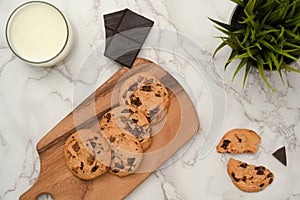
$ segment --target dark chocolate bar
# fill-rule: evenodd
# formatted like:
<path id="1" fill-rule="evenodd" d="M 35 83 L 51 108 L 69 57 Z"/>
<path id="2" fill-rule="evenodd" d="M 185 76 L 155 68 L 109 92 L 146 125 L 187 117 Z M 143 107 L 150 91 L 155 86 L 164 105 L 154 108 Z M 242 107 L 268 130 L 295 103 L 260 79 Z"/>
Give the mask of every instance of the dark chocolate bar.
<path id="1" fill-rule="evenodd" d="M 106 43 L 104 55 L 109 58 L 119 63 L 128 67 L 131 67 L 139 52 L 142 47 L 144 42 L 152 27 L 155 22 L 135 13 L 128 9 L 124 9 L 116 12 L 104 15 L 104 19 L 106 36 Z"/>

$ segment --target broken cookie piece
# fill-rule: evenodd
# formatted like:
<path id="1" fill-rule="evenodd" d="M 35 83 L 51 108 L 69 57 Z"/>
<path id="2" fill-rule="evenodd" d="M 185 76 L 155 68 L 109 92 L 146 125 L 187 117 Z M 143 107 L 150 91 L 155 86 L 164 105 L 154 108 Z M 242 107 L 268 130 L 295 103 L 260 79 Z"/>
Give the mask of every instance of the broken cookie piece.
<path id="1" fill-rule="evenodd" d="M 226 133 L 223 137 L 219 143 L 216 148 L 218 153 L 227 153 L 236 154 L 247 153 L 251 153 L 255 154 L 257 151 L 259 146 L 258 146 L 261 139 L 259 135 L 253 131 L 248 129 L 233 129 Z"/>
<path id="2" fill-rule="evenodd" d="M 228 173 L 232 181 L 236 187 L 245 192 L 257 192 L 262 190 L 272 183 L 274 179 L 274 175 L 270 170 L 263 166 L 258 166 L 250 165 L 244 162 L 230 158 L 227 168 Z"/>

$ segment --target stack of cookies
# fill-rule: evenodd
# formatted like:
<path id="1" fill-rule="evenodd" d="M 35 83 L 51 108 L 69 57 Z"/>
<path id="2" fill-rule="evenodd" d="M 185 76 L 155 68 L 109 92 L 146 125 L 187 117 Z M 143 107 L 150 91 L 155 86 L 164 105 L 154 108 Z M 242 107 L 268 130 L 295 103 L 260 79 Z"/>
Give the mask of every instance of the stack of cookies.
<path id="1" fill-rule="evenodd" d="M 270 170 L 263 166 L 258 166 L 250 165 L 244 162 L 230 158 L 229 162 L 227 166 L 227 171 L 232 181 L 236 187 L 245 192 L 257 192 L 262 190 L 272 183 L 274 179 L 274 174 Z M 253 131 L 248 129 L 233 129 L 225 134 L 217 146 L 217 152 L 222 153 L 238 154 L 247 153 L 255 154 L 257 152 L 259 145 L 261 139 L 259 135 Z"/>
<path id="2" fill-rule="evenodd" d="M 64 147 L 65 162 L 69 170 L 77 177 L 86 180 L 91 180 L 101 175 L 107 171 L 118 176 L 122 177 L 136 172 L 142 160 L 143 153 L 151 144 L 152 140 L 151 125 L 155 124 L 165 118 L 169 105 L 169 91 L 158 79 L 147 73 L 142 72 L 132 76 L 123 83 L 120 88 L 119 99 L 119 106 L 109 111 L 103 115 L 99 122 L 102 131 L 96 132 L 88 129 L 80 130 L 72 134 L 67 140 Z"/>

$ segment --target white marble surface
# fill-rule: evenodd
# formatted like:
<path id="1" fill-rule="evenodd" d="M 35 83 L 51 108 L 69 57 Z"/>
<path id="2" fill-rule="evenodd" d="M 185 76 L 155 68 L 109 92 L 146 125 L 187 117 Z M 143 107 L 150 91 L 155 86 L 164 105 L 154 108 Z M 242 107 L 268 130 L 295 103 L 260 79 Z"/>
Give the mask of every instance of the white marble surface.
<path id="1" fill-rule="evenodd" d="M 155 21 L 155 27 L 175 31 L 189 38 L 199 45 L 201 49 L 199 59 L 204 64 L 197 67 L 209 66 L 202 70 L 202 75 L 214 83 L 212 88 L 225 94 L 224 99 L 216 99 L 221 104 L 225 103 L 226 112 L 217 112 L 220 116 L 217 122 L 212 122 L 213 116 L 211 109 L 214 96 L 209 96 L 204 83 L 199 80 L 199 85 L 203 84 L 202 90 L 197 93 L 198 86 L 196 77 L 189 79 L 190 86 L 195 92 L 195 100 L 201 102 L 207 102 L 208 106 L 199 105 L 199 115 L 201 122 L 201 131 L 190 144 L 182 156 L 171 164 L 157 171 L 132 193 L 127 199 L 166 199 L 171 200 L 175 199 L 194 200 L 202 199 L 211 200 L 235 200 L 239 199 L 256 200 L 300 200 L 300 194 L 300 87 L 299 74 L 285 73 L 286 85 L 282 85 L 279 77 L 275 74 L 267 75 L 279 91 L 279 94 L 272 93 L 259 78 L 258 72 L 252 71 L 245 90 L 241 90 L 242 74 L 237 77 L 235 82 L 231 83 L 232 68 L 225 73 L 223 69 L 223 65 L 229 53 L 229 49 L 224 49 L 212 62 L 211 57 L 213 50 L 221 42 L 213 37 L 220 34 L 215 30 L 207 18 L 207 16 L 228 22 L 234 5 L 228 0 L 194 0 L 182 1 L 176 0 L 138 1 L 134 0 L 118 1 L 107 0 L 73 1 L 48 0 L 55 4 L 66 14 L 73 25 L 75 36 L 75 44 L 70 56 L 59 66 L 47 69 L 30 67 L 15 57 L 7 46 L 4 33 L 6 20 L 13 9 L 25 1 L 21 0 L 2 0 L 0 4 L 0 155 L 1 162 L 0 169 L 0 200 L 16 199 L 34 183 L 39 173 L 39 160 L 35 147 L 38 141 L 67 114 L 73 109 L 74 98 L 74 88 L 79 85 L 91 84 L 78 78 L 82 65 L 91 53 L 104 40 L 102 14 L 122 9 L 127 7 Z M 201 151 L 206 138 L 212 135 L 220 137 L 225 131 L 236 127 L 251 128 L 259 133 L 262 139 L 258 153 L 251 156 L 247 155 L 233 156 L 254 164 L 264 165 L 270 168 L 275 174 L 275 179 L 272 185 L 261 192 L 252 194 L 241 192 L 233 185 L 226 172 L 226 164 L 231 155 L 222 155 L 213 150 L 205 157 Z M 142 55 L 170 68 L 180 74 L 182 63 L 172 55 L 156 54 L 150 51 L 141 51 Z M 271 156 L 272 152 L 284 145 L 288 148 L 288 168 L 282 165 Z M 211 133 L 213 123 L 221 129 L 218 133 Z M 188 70 L 182 70 L 182 76 L 186 78 Z"/>

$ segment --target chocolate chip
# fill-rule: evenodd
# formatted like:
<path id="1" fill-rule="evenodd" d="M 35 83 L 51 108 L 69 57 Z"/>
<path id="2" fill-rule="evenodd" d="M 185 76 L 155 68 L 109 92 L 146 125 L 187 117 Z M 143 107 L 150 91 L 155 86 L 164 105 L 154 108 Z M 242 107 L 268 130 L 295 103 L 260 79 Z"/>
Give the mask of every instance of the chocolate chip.
<path id="1" fill-rule="evenodd" d="M 132 119 L 133 122 L 136 123 L 140 120 L 137 119 Z"/>
<path id="2" fill-rule="evenodd" d="M 113 174 L 114 173 L 118 173 L 120 171 L 117 169 L 112 169 Z"/>
<path id="3" fill-rule="evenodd" d="M 151 92 L 152 90 L 151 86 L 147 85 L 146 86 L 142 86 L 141 90 L 147 92 Z"/>
<path id="4" fill-rule="evenodd" d="M 257 167 L 255 167 L 255 170 L 257 170 L 257 173 L 255 174 L 259 175 L 263 175 L 265 170 L 265 167 L 261 166 Z"/>
<path id="5" fill-rule="evenodd" d="M 124 169 L 125 168 L 123 164 L 119 163 L 115 163 L 115 167 L 120 169 Z"/>
<path id="6" fill-rule="evenodd" d="M 246 182 L 247 179 L 246 176 L 243 176 L 242 181 L 245 182 Z"/>
<path id="7" fill-rule="evenodd" d="M 80 170 L 83 170 L 84 164 L 85 163 L 81 162 Z"/>
<path id="8" fill-rule="evenodd" d="M 161 97 L 161 94 L 157 93 L 154 95 L 157 97 Z"/>
<path id="9" fill-rule="evenodd" d="M 273 181 L 273 178 L 270 178 L 269 183 L 270 185 Z"/>
<path id="10" fill-rule="evenodd" d="M 237 138 L 239 143 L 243 142 L 242 141 L 242 139 L 238 137 Z"/>
<path id="11" fill-rule="evenodd" d="M 111 137 L 110 135 L 109 140 L 112 144 L 114 142 L 116 138 L 112 136 Z"/>
<path id="12" fill-rule="evenodd" d="M 151 118 L 159 112 L 159 107 L 158 106 L 152 110 L 150 110 L 149 117 Z"/>
<path id="13" fill-rule="evenodd" d="M 221 148 L 226 149 L 227 149 L 228 145 L 232 142 L 229 140 L 224 140 L 222 145 Z"/>
<path id="14" fill-rule="evenodd" d="M 246 168 L 247 168 L 248 164 L 247 163 L 243 163 L 239 165 L 241 166 L 239 167 Z"/>
<path id="15" fill-rule="evenodd" d="M 97 172 L 95 171 L 100 167 L 97 165 L 95 165 L 92 169 L 91 171 L 93 172 Z"/>
<path id="16" fill-rule="evenodd" d="M 240 180 L 240 178 L 236 178 L 235 175 L 235 173 L 233 172 L 232 171 L 231 175 L 233 179 L 237 182 L 241 181 Z"/>
<path id="17" fill-rule="evenodd" d="M 95 159 L 95 157 L 91 155 L 87 158 L 87 162 L 90 166 L 91 165 L 94 163 Z"/>
<path id="18" fill-rule="evenodd" d="M 133 114 L 134 112 L 130 109 L 124 109 L 120 112 L 123 113 L 128 113 Z"/>
<path id="19" fill-rule="evenodd" d="M 135 83 L 129 87 L 128 90 L 131 91 L 135 91 L 137 89 L 138 83 Z"/>
<path id="20" fill-rule="evenodd" d="M 141 127 L 137 127 L 135 128 L 130 132 L 137 138 L 141 137 L 140 136 L 143 132 L 142 128 Z"/>
<path id="21" fill-rule="evenodd" d="M 271 173 L 270 172 L 267 176 L 267 178 L 269 178 L 273 177 L 273 174 Z"/>
<path id="22" fill-rule="evenodd" d="M 98 154 L 100 154 L 101 153 L 100 149 L 97 153 Z"/>
<path id="23" fill-rule="evenodd" d="M 127 161 L 128 165 L 131 166 L 132 166 L 135 160 L 135 158 L 128 158 Z"/>
<path id="24" fill-rule="evenodd" d="M 258 186 L 261 187 L 262 187 L 266 184 L 263 183 Z"/>
<path id="25" fill-rule="evenodd" d="M 111 118 L 111 114 L 109 113 L 108 113 L 105 115 L 104 116 L 107 120 L 106 119 L 107 123 L 109 122 Z"/>
<path id="26" fill-rule="evenodd" d="M 96 144 L 96 142 L 91 141 L 90 143 L 93 149 L 95 148 Z"/>
<path id="27" fill-rule="evenodd" d="M 96 136 L 93 138 L 96 140 L 98 140 L 98 137 Z"/>
<path id="28" fill-rule="evenodd" d="M 72 145 L 73 150 L 76 152 L 77 152 L 81 149 L 80 148 L 77 142 L 76 143 Z"/>
<path id="29" fill-rule="evenodd" d="M 135 97 L 137 98 L 132 98 L 130 99 L 132 104 L 138 107 L 139 106 L 143 105 L 142 104 L 139 97 Z"/>

